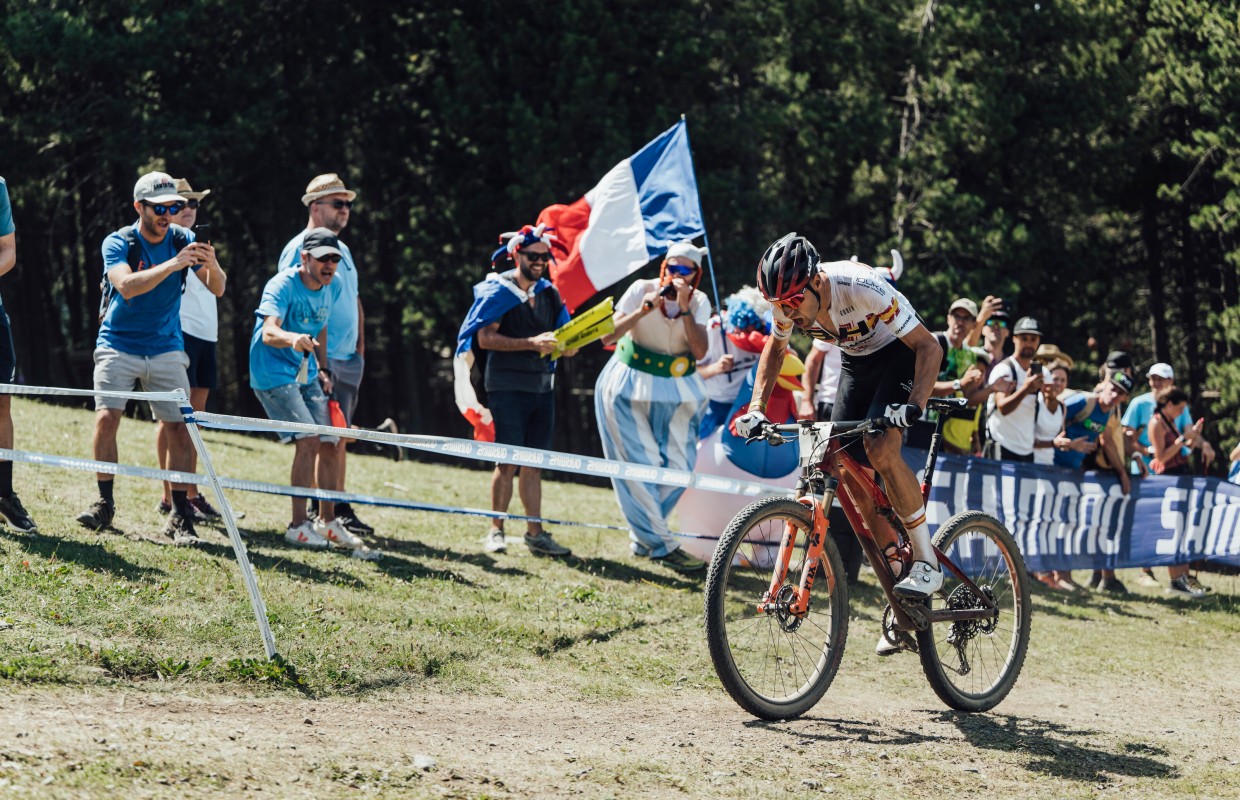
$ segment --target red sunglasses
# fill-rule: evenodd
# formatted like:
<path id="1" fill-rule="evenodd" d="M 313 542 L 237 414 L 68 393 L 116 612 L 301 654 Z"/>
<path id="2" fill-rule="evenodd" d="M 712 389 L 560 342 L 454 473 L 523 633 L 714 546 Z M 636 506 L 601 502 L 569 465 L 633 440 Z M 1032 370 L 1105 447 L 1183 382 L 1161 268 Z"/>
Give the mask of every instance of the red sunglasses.
<path id="1" fill-rule="evenodd" d="M 805 299 L 805 291 L 801 291 L 781 300 L 771 300 L 773 304 L 793 310 L 798 309 Z"/>

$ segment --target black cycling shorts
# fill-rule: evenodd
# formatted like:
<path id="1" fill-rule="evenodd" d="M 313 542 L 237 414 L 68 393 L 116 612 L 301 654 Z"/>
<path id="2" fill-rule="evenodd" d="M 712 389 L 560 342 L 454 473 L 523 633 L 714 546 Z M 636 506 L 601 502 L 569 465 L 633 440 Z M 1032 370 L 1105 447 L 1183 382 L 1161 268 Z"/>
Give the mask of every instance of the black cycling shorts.
<path id="1" fill-rule="evenodd" d="M 831 419 L 835 421 L 852 421 L 882 417 L 889 404 L 903 404 L 908 402 L 914 381 L 916 362 L 915 352 L 901 341 L 896 340 L 875 353 L 861 357 L 843 353 L 840 380 Z M 847 448 L 849 454 L 864 466 L 869 464 L 860 438 L 856 438 Z"/>

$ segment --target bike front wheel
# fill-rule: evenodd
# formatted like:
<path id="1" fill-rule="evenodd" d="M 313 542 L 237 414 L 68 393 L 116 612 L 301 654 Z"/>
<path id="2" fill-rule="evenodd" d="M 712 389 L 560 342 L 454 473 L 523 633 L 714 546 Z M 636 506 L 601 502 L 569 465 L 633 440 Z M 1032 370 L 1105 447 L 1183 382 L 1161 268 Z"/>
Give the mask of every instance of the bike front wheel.
<path id="1" fill-rule="evenodd" d="M 738 514 L 721 537 L 712 559 L 705 584 L 705 625 L 711 658 L 724 688 L 742 708 L 763 719 L 788 719 L 805 713 L 822 698 L 838 670 L 846 641 L 848 619 L 845 575 L 837 548 L 828 536 L 824 546 L 821 569 L 813 585 L 809 609 L 801 616 L 775 609 L 761 611 L 757 608 L 770 588 L 780 541 L 789 525 L 795 535 L 789 567 L 776 596 L 787 597 L 797 587 L 803 572 L 812 534 L 811 510 L 788 498 L 769 498 L 753 503 Z"/>
<path id="2" fill-rule="evenodd" d="M 1022 668 L 1028 645 L 1031 621 L 1031 598 L 1028 575 L 1016 541 L 1000 522 L 987 514 L 969 511 L 955 516 L 938 529 L 933 544 L 959 567 L 998 610 L 997 618 L 936 623 L 917 634 L 919 652 L 924 672 L 935 693 L 951 708 L 966 712 L 982 712 L 992 709 L 1010 692 Z M 986 599 L 945 569 L 944 589 L 929 600 L 932 609 L 960 609 L 985 607 Z"/>

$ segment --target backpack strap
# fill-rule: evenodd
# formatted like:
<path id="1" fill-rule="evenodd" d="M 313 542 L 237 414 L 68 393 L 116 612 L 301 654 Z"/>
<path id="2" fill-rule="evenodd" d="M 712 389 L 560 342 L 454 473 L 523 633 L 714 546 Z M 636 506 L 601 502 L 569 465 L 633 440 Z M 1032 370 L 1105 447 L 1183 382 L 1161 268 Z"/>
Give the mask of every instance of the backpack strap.
<path id="1" fill-rule="evenodd" d="M 127 244 L 127 262 L 132 271 L 138 271 L 141 261 L 142 251 L 136 226 L 127 226 L 120 231 Z M 100 283 L 101 297 L 98 318 L 101 324 L 116 289 L 105 273 Z M 174 252 L 178 253 L 190 243 L 186 231 L 178 226 L 172 229 Z M 181 293 L 185 292 L 189 268 L 180 271 L 181 287 Z"/>
<path id="2" fill-rule="evenodd" d="M 1081 423 L 1091 415 L 1097 406 L 1097 396 L 1092 393 L 1086 393 L 1086 400 L 1081 410 L 1077 412 L 1069 422 L 1074 423 Z"/>

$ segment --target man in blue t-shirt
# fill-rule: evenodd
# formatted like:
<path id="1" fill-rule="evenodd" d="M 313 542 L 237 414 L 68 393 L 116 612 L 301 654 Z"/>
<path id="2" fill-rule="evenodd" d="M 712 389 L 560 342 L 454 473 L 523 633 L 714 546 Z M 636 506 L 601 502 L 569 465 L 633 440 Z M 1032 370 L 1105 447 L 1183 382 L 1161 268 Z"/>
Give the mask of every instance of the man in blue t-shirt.
<path id="1" fill-rule="evenodd" d="M 339 285 L 339 299 L 333 304 L 328 322 L 327 367 L 331 372 L 334 398 L 339 404 L 346 425 L 352 425 L 364 369 L 364 315 L 359 293 L 359 274 L 350 249 L 343 241 L 338 241 L 342 259 L 333 282 Z M 312 178 L 301 200 L 308 210 L 308 226 L 286 244 L 280 256 L 278 270 L 299 268 L 303 239 L 307 231 L 319 227 L 325 227 L 338 236 L 348 223 L 356 193 L 346 188 L 342 179 L 334 172 Z M 346 528 L 358 535 L 374 534 L 374 529 L 359 519 L 349 503 L 341 503 L 336 506 L 336 516 Z M 341 490 L 345 487 L 347 450 L 342 440 L 336 448 L 338 482 Z"/>
<path id="2" fill-rule="evenodd" d="M 143 174 L 134 187 L 133 207 L 139 216 L 138 222 L 105 237 L 102 247 L 105 288 L 112 290 L 101 319 L 94 357 L 93 385 L 96 391 L 132 392 L 138 383 L 146 391 L 166 392 L 181 388 L 188 398 L 189 389 L 180 323 L 180 305 L 186 271 L 205 272 L 204 281 L 209 287 L 221 284 L 223 279 L 213 246 L 195 241 L 193 233 L 171 223 L 187 200 L 176 192 L 174 179 L 162 172 Z M 127 399 L 96 395 L 94 459 L 116 463 L 118 457 L 116 435 Z M 176 402 L 152 402 L 152 414 L 166 426 L 169 437 L 169 470 L 189 472 L 192 443 Z M 193 525 L 194 512 L 187 502 L 187 484 L 172 484 L 173 508 L 162 532 L 176 544 L 192 544 L 197 538 Z M 79 523 L 96 531 L 110 526 L 114 518 L 113 475 L 97 473 L 100 498 L 76 518 Z M 186 243 L 179 251 L 178 240 Z"/>
<path id="3" fill-rule="evenodd" d="M 1081 470 L 1091 470 L 1099 468 L 1096 459 L 1099 448 L 1105 453 L 1106 462 L 1114 469 L 1124 495 L 1130 494 L 1130 480 L 1122 457 L 1112 436 L 1103 434 L 1110 425 L 1117 425 L 1116 412 L 1125 399 L 1130 395 L 1133 385 L 1132 378 L 1125 372 L 1118 370 L 1096 387 L 1095 392 L 1079 392 L 1065 403 L 1065 431 L 1054 440 L 1054 463 L 1059 466 Z M 1101 591 L 1118 594 L 1128 593 L 1126 587 L 1115 575 L 1114 570 L 1103 569 L 1096 575 Z"/>
<path id="4" fill-rule="evenodd" d="M 36 526 L 12 488 L 12 461 L 0 461 L 0 520 L 13 529 L 25 532 L 36 531 Z M 0 277 L 13 270 L 16 263 L 16 238 L 6 181 L 0 176 Z M 0 302 L 0 383 L 14 383 L 16 375 L 16 359 L 9 318 L 6 310 Z M 0 448 L 13 449 L 14 437 L 11 413 L 11 395 L 0 395 Z"/>
<path id="5" fill-rule="evenodd" d="M 339 301 L 342 286 L 334 281 L 344 254 L 333 231 L 322 227 L 309 230 L 304 237 L 297 270 L 279 270 L 264 287 L 249 348 L 250 384 L 269 417 L 274 420 L 326 426 L 332 425 L 326 396 L 333 388 L 327 353 L 329 321 L 333 305 Z M 284 538 L 292 544 L 322 550 L 334 544 L 352 550 L 358 558 L 372 558 L 378 552 L 370 550 L 336 518 L 334 502 L 321 499 L 317 521 L 308 519 L 305 502 L 296 496 L 292 500 L 292 517 Z M 296 443 L 290 483 L 294 486 L 338 490 L 335 450 L 339 437 L 304 433 L 280 433 L 282 443 Z"/>

